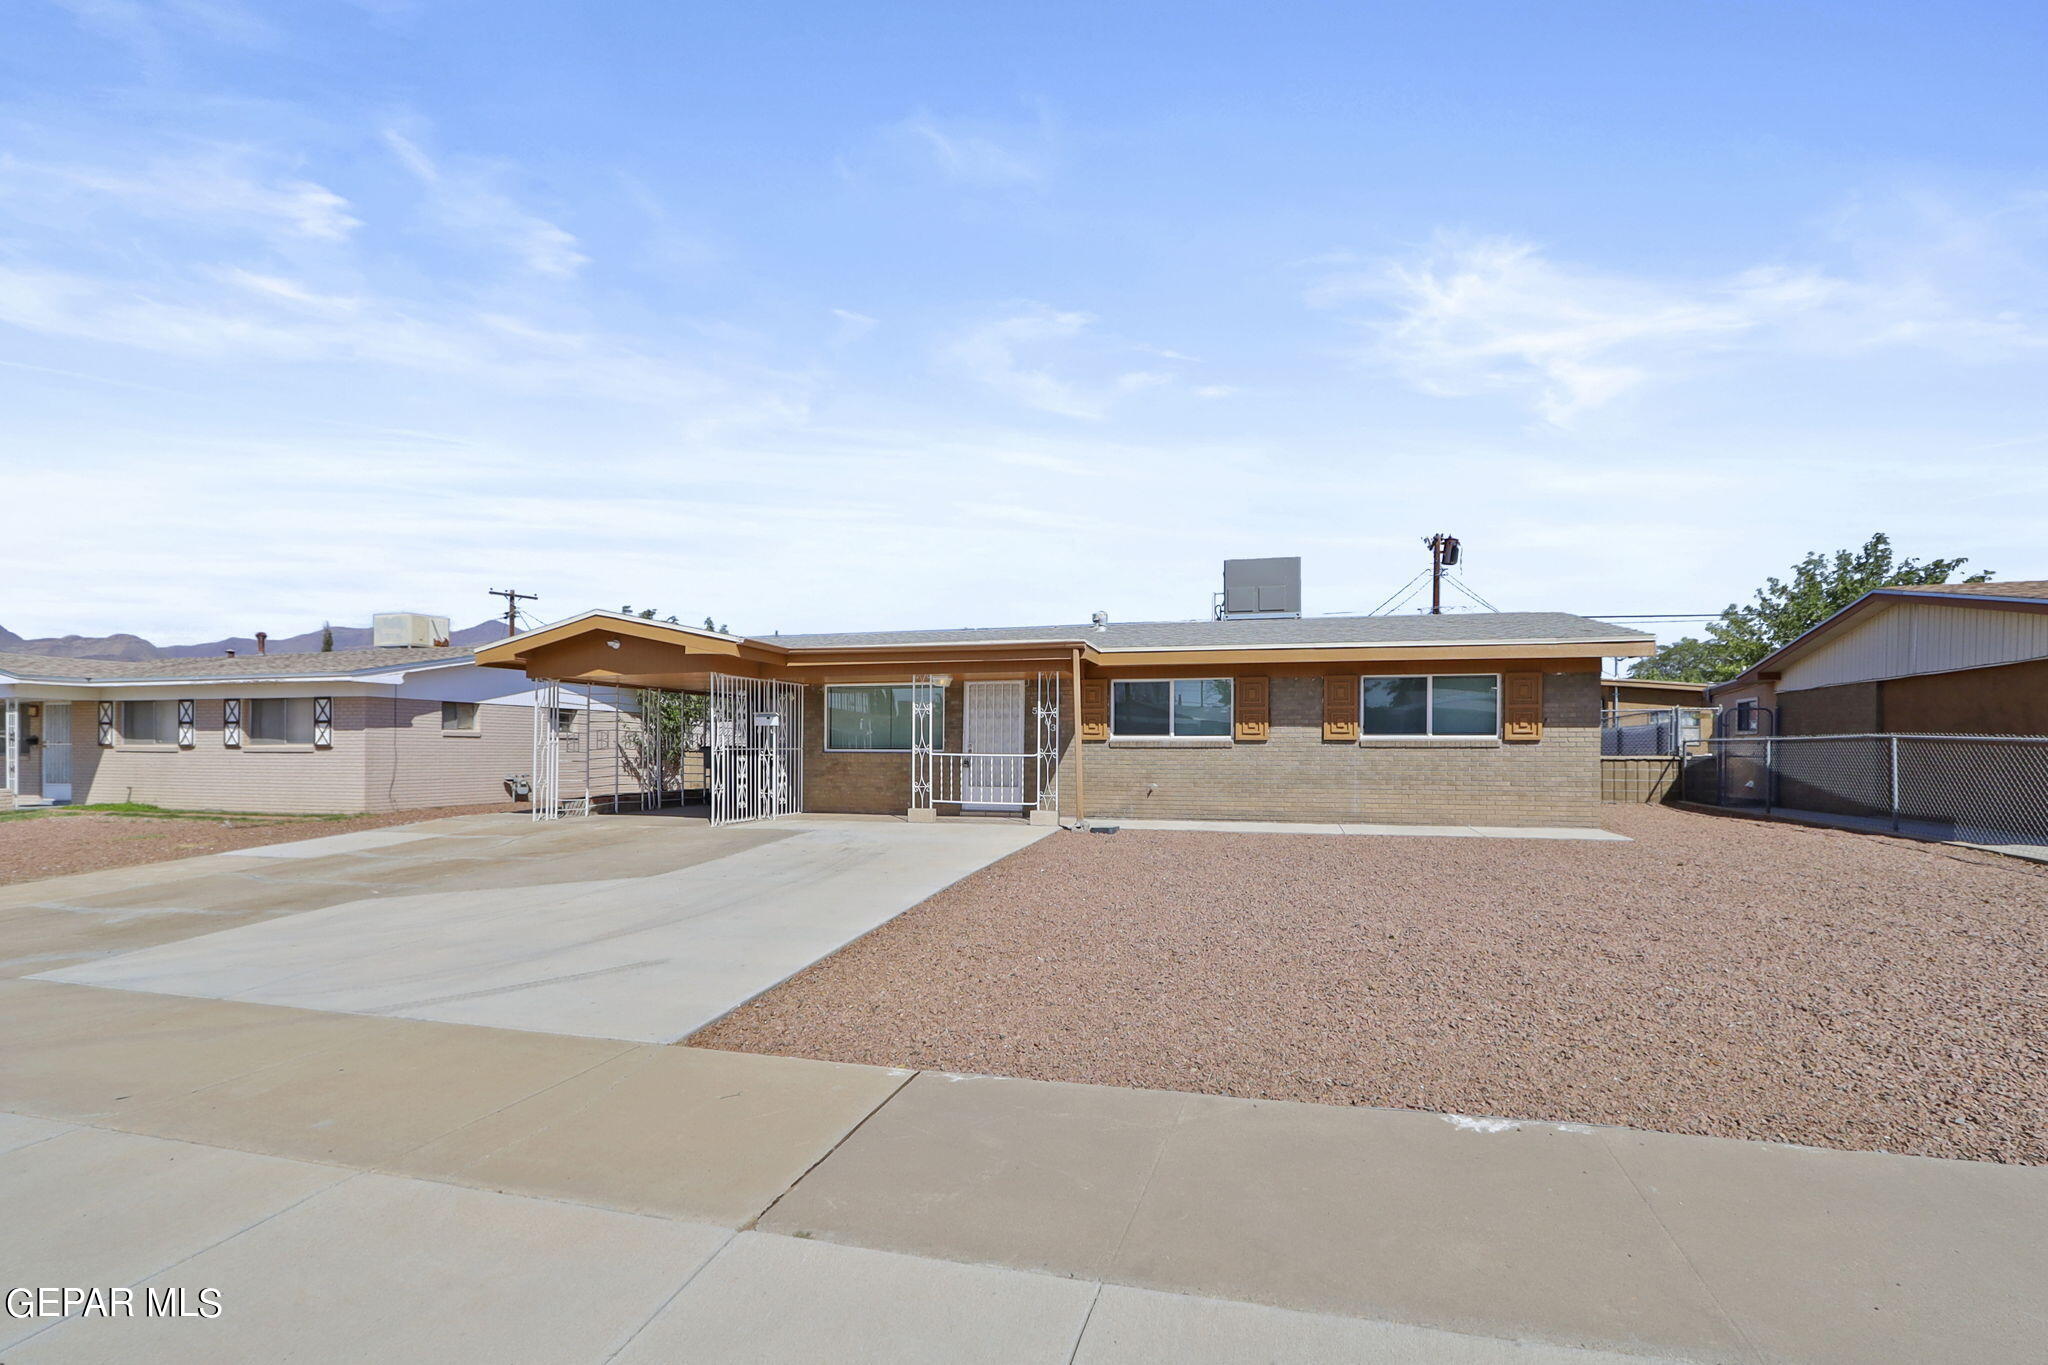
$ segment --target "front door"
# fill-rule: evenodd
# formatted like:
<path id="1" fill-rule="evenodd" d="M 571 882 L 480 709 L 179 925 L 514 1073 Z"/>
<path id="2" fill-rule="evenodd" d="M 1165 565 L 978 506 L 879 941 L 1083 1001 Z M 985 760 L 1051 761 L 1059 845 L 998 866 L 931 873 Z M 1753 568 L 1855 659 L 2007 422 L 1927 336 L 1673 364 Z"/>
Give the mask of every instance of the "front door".
<path id="1" fill-rule="evenodd" d="M 965 684 L 964 747 L 961 796 L 962 806 L 1021 807 L 1025 799 L 1025 682 L 1021 681 L 969 682 Z"/>
<path id="2" fill-rule="evenodd" d="M 72 799 L 71 764 L 71 704 L 64 702 L 45 702 L 42 707 L 42 794 L 51 801 L 67 802 Z"/>

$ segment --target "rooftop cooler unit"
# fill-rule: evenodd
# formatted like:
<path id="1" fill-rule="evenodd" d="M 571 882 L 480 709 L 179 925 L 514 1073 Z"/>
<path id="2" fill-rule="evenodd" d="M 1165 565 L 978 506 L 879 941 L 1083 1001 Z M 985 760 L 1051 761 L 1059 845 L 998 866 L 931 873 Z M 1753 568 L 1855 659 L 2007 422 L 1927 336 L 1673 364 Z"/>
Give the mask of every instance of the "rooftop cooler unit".
<path id="1" fill-rule="evenodd" d="M 448 644 L 450 634 L 450 618 L 410 612 L 375 613 L 373 617 L 373 643 L 375 647 L 431 647 Z"/>
<path id="2" fill-rule="evenodd" d="M 1215 619 L 1230 619 L 1248 617 L 1298 617 L 1302 614 L 1301 591 L 1301 561 L 1299 557 L 1225 560 L 1224 565 L 1224 587 L 1216 602 Z"/>

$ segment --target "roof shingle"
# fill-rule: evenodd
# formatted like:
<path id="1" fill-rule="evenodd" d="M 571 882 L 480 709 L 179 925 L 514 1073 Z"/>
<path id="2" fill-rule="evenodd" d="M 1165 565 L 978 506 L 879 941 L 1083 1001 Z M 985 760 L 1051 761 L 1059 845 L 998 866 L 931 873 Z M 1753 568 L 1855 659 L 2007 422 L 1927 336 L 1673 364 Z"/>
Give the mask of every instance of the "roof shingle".
<path id="1" fill-rule="evenodd" d="M 208 658 L 173 658 L 138 661 L 97 660 L 0 652 L 0 674 L 39 681 L 86 683 L 105 681 L 194 681 L 217 682 L 376 673 L 425 664 L 468 660 L 475 652 L 466 646 L 432 648 L 388 647 L 296 654 L 266 654 Z"/>

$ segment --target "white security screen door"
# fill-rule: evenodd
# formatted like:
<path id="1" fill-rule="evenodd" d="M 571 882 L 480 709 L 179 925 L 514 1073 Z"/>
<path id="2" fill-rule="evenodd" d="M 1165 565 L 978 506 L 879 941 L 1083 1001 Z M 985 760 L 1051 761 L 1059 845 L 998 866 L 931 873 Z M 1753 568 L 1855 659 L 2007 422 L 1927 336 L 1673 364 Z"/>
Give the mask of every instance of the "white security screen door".
<path id="1" fill-rule="evenodd" d="M 70 801 L 72 797 L 71 768 L 71 705 L 64 702 L 46 703 L 42 705 L 42 794 L 52 801 Z"/>
<path id="2" fill-rule="evenodd" d="M 961 791 L 962 806 L 1022 806 L 1025 797 L 1026 733 L 1025 682 L 1019 681 L 971 682 L 965 683 L 964 752 Z"/>

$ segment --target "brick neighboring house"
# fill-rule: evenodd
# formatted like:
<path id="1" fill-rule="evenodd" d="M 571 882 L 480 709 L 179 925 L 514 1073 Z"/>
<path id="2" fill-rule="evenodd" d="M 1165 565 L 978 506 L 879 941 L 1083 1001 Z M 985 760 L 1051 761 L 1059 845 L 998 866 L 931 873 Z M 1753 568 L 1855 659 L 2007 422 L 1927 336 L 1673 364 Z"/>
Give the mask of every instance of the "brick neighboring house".
<path id="1" fill-rule="evenodd" d="M 1737 676 L 1710 689 L 1711 701 L 1722 708 L 1723 734 L 1829 735 L 1882 733 L 2048 735 L 2048 580 L 1890 587 L 1871 591 Z"/>
<path id="2" fill-rule="evenodd" d="M 527 771 L 534 741 L 531 684 L 477 666 L 468 647 L 426 647 L 128 662 L 0 653 L 0 733 L 11 737 L 12 754 L 0 801 L 138 802 L 176 809 L 293 813 L 356 813 L 510 800 L 505 779 Z"/>
<path id="3" fill-rule="evenodd" d="M 1602 659 L 1653 653 L 1652 636 L 1584 617 L 1542 612 L 1310 618 L 1276 614 L 1213 620 L 742 637 L 594 611 L 478 649 L 479 663 L 602 698 L 610 688 L 659 688 L 708 694 L 712 789 L 751 798 L 772 786 L 772 809 L 941 816 L 976 811 L 1030 811 L 1035 818 L 1191 818 L 1380 823 L 1592 826 L 1599 820 Z"/>

